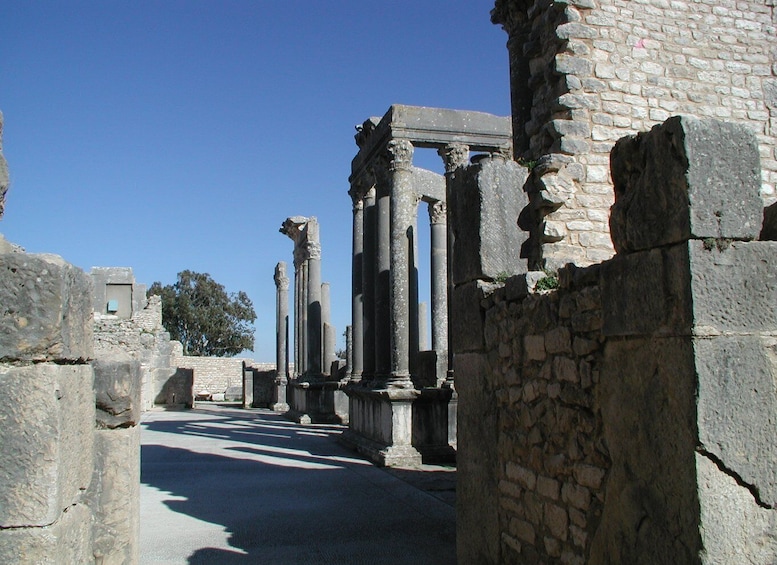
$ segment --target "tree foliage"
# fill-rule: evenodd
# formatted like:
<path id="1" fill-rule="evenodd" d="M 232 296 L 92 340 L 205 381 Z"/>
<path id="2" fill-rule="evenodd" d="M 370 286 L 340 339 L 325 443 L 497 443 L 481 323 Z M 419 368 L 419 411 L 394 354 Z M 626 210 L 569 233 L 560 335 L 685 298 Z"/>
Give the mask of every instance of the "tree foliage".
<path id="1" fill-rule="evenodd" d="M 223 286 L 213 280 L 209 274 L 186 270 L 179 273 L 176 284 L 163 286 L 158 282 L 154 282 L 148 290 L 148 295 L 160 295 L 162 299 L 162 311 L 163 325 L 173 339 L 182 342 L 184 355 L 201 356 L 226 356 L 235 355 L 246 349 L 253 350 L 254 338 L 252 324 L 257 318 L 251 301 L 244 291 L 228 294 Z"/>

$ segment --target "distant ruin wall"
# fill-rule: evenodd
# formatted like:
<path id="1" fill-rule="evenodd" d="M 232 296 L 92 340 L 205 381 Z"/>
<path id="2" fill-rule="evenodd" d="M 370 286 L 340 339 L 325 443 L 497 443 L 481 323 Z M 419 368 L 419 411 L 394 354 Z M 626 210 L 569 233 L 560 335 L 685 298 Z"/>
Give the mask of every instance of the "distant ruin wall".
<path id="1" fill-rule="evenodd" d="M 747 1 L 722 0 L 718 2 L 650 0 L 572 0 L 564 3 L 545 0 L 497 0 L 491 18 L 508 32 L 515 158 L 527 161 L 534 169 L 528 189 L 538 216 L 533 235 L 532 266 L 560 266 L 570 261 L 582 266 L 607 259 L 614 253 L 608 236 L 608 208 L 613 203 L 608 153 L 618 138 L 645 130 L 675 114 L 723 119 L 746 124 L 758 137 L 762 168 L 761 196 L 768 205 L 777 199 L 777 19 L 773 0 Z"/>
<path id="2" fill-rule="evenodd" d="M 454 306 L 454 367 L 459 397 L 457 515 L 458 559 L 464 563 L 770 563 L 777 561 L 777 441 L 773 435 L 777 412 L 777 275 L 777 242 L 751 240 L 759 233 L 762 214 L 757 139 L 745 129 L 732 124 L 675 117 L 648 134 L 621 141 L 613 152 L 616 195 L 612 224 L 616 257 L 599 265 L 562 268 L 557 281 L 544 273 L 528 273 L 499 284 L 487 281 L 458 285 L 454 290 Z"/>
<path id="3" fill-rule="evenodd" d="M 254 362 L 250 359 L 238 358 L 230 358 L 187 356 L 176 356 L 173 362 L 176 367 L 193 370 L 194 390 L 195 396 L 204 390 L 210 393 L 224 393 L 228 387 L 242 387 L 244 378 L 243 371 L 244 362 L 250 365 Z"/>

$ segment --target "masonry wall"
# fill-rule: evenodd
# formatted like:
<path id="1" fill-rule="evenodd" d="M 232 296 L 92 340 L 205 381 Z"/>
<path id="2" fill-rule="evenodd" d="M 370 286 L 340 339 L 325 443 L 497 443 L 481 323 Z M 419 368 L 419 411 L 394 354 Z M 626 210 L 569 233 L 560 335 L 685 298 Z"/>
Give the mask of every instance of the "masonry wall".
<path id="1" fill-rule="evenodd" d="M 612 202 L 612 186 L 607 157 L 616 139 L 647 129 L 675 114 L 717 118 L 746 124 L 758 137 L 762 167 L 762 197 L 766 205 L 777 200 L 777 19 L 773 0 L 747 1 L 721 0 L 573 0 L 566 2 L 498 0 L 491 18 L 508 32 L 515 146 L 515 156 L 533 166 L 532 180 L 527 187 L 538 215 L 532 234 L 532 252 L 527 254 L 534 267 L 545 265 L 557 268 L 570 260 L 582 266 L 609 258 L 613 251 L 608 235 L 608 209 Z"/>
<path id="2" fill-rule="evenodd" d="M 744 128 L 722 122 L 672 118 L 649 133 L 620 141 L 611 155 L 616 194 L 612 223 L 615 258 L 583 268 L 568 265 L 555 276 L 532 272 L 502 281 L 478 280 L 453 288 L 454 366 L 459 397 L 457 513 L 458 559 L 464 563 L 771 563 L 777 559 L 777 449 L 773 428 L 777 417 L 777 340 L 777 267 L 774 241 L 757 241 L 763 213 L 757 139 Z"/>
<path id="3" fill-rule="evenodd" d="M 205 391 L 212 393 L 224 393 L 228 387 L 242 387 L 244 378 L 243 371 L 244 362 L 251 366 L 253 360 L 238 358 L 200 357 L 179 355 L 173 361 L 176 367 L 193 370 L 194 390 L 195 395 Z"/>

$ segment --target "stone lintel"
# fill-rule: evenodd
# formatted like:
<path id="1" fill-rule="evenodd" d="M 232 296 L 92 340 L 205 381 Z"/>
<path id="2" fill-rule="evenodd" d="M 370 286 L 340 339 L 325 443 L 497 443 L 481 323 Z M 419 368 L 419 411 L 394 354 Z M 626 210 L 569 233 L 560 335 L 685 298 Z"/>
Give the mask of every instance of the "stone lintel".
<path id="1" fill-rule="evenodd" d="M 469 146 L 471 150 L 489 152 L 503 150 L 511 146 L 512 140 L 511 118 L 480 112 L 414 106 L 392 105 L 374 129 L 365 136 L 359 152 L 353 160 L 351 179 L 358 178 L 365 166 L 376 157 L 391 139 L 407 139 L 417 147 L 438 149 L 453 143 L 461 143 Z"/>

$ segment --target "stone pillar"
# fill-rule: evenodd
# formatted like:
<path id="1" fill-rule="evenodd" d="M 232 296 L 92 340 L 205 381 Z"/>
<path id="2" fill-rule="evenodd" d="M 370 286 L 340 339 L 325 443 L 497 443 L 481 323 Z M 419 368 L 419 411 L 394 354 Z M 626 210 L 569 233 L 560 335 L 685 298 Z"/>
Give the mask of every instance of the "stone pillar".
<path id="1" fill-rule="evenodd" d="M 410 376 L 410 330 L 412 322 L 411 317 L 411 280 L 413 237 L 412 228 L 417 201 L 412 180 L 412 168 L 413 144 L 405 139 L 395 139 L 389 142 L 388 149 L 391 155 L 389 167 L 391 181 L 390 206 L 390 330 L 391 357 L 390 374 L 386 384 L 390 388 L 412 388 Z"/>
<path id="2" fill-rule="evenodd" d="M 321 264 L 321 249 L 318 235 L 318 225 L 315 218 L 311 218 L 307 225 L 307 250 L 308 254 L 307 269 L 308 276 L 307 287 L 307 355 L 308 364 L 306 368 L 306 375 L 312 378 L 320 377 L 323 373 L 322 368 L 323 338 Z"/>
<path id="3" fill-rule="evenodd" d="M 289 279 L 286 273 L 286 262 L 279 262 L 276 267 L 274 278 L 277 291 L 276 302 L 276 315 L 277 319 L 276 330 L 276 402 L 272 409 L 282 411 L 288 409 L 286 390 L 288 383 L 288 327 L 289 323 L 288 316 L 288 295 Z"/>
<path id="4" fill-rule="evenodd" d="M 455 259 L 453 253 L 454 237 L 452 227 L 447 218 L 447 211 L 448 203 L 452 202 L 453 179 L 457 170 L 466 166 L 469 159 L 469 145 L 454 143 L 446 146 L 438 151 L 443 160 L 445 170 L 446 188 L 446 292 L 447 308 L 450 313 L 452 306 L 453 286 L 452 263 Z M 447 353 L 447 367 L 446 384 L 452 388 L 454 387 L 454 375 L 453 350 L 449 345 Z M 447 334 L 451 335 L 452 330 L 451 319 L 448 318 Z"/>
<path id="5" fill-rule="evenodd" d="M 447 257 L 447 208 L 445 202 L 438 201 L 429 205 L 431 245 L 431 302 L 432 350 L 436 351 L 439 359 L 447 360 L 448 350 L 448 292 Z M 445 380 L 448 368 L 446 362 L 442 368 L 442 375 L 438 374 L 438 382 L 441 376 Z"/>
<path id="6" fill-rule="evenodd" d="M 352 253 L 352 321 L 351 346 L 349 350 L 348 377 L 353 382 L 361 381 L 363 370 L 363 343 L 364 292 L 363 279 L 364 242 L 364 193 L 355 185 L 350 192 L 353 204 L 353 230 Z"/>
<path id="7" fill-rule="evenodd" d="M 301 301 L 300 297 L 301 293 L 300 291 L 302 280 L 300 267 L 295 264 L 294 297 L 294 342 L 293 346 L 294 378 L 298 377 L 300 369 L 302 365 L 300 361 L 300 345 L 301 331 L 300 327 L 301 311 L 300 305 Z"/>
<path id="8" fill-rule="evenodd" d="M 428 313 L 427 302 L 420 302 L 418 306 L 419 332 L 418 343 L 419 343 L 419 351 L 425 351 L 429 350 L 428 333 L 428 324 L 427 326 Z"/>
<path id="9" fill-rule="evenodd" d="M 375 329 L 374 333 L 375 337 L 374 347 L 375 351 L 375 379 L 384 380 L 390 375 L 391 365 L 390 320 L 391 315 L 390 302 L 390 273 L 391 267 L 390 244 L 391 240 L 390 219 L 391 199 L 387 170 L 381 170 L 376 188 L 375 278 L 375 312 L 374 317 Z"/>
<path id="10" fill-rule="evenodd" d="M 346 338 L 346 375 L 352 375 L 353 359 L 352 353 L 353 349 L 353 335 L 352 326 L 346 326 L 345 340 Z"/>
<path id="11" fill-rule="evenodd" d="M 363 369 L 362 376 L 370 381 L 376 375 L 375 352 L 376 339 L 375 334 L 375 326 L 376 304 L 375 300 L 376 250 L 376 189 L 372 187 L 365 193 L 363 214 L 364 226 L 363 230 L 364 236 L 362 271 L 363 289 L 363 325 L 362 332 Z"/>
<path id="12" fill-rule="evenodd" d="M 330 324 L 331 311 L 330 300 L 330 284 L 325 282 L 321 284 L 322 322 L 322 328 L 323 332 L 322 341 L 322 373 L 325 375 L 331 375 L 331 365 L 335 359 L 336 335 L 336 328 Z"/>

